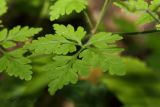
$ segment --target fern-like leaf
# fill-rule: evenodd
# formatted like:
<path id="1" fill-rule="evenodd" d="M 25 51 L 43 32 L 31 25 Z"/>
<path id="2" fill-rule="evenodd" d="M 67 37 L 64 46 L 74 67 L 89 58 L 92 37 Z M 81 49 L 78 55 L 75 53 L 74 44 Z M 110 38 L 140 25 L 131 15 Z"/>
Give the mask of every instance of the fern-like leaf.
<path id="1" fill-rule="evenodd" d="M 87 0 L 57 0 L 55 4 L 53 6 L 52 5 L 50 9 L 51 9 L 50 13 L 50 17 L 51 21 L 58 19 L 59 17 L 64 15 L 67 14 L 67 15 L 71 14 L 74 10 L 78 13 L 85 9 L 87 4 Z"/>
<path id="2" fill-rule="evenodd" d="M 51 35 L 46 35 L 46 37 L 42 37 L 37 40 L 34 40 L 32 44 L 27 47 L 31 50 L 34 50 L 34 53 L 37 54 L 49 54 L 53 53 L 58 54 L 64 54 L 64 55 L 68 53 L 71 53 L 76 51 L 76 45 L 82 45 L 81 40 L 85 35 L 86 33 L 82 27 L 78 27 L 77 31 L 74 30 L 73 26 L 69 25 L 67 27 L 63 25 L 61 25 L 55 24 L 54 27 L 54 31 L 55 29 L 56 33 L 55 35 L 49 34 Z"/>
<path id="3" fill-rule="evenodd" d="M 144 0 L 129 0 L 127 1 L 119 1 L 114 3 L 115 5 L 128 12 L 130 12 L 136 14 L 136 16 L 139 16 L 137 20 L 136 19 L 136 24 L 140 24 L 140 25 L 152 22 L 156 19 L 154 18 L 158 18 L 158 16 L 156 12 L 158 10 L 159 10 L 160 3 L 159 0 L 155 0 L 151 1 L 151 4 L 149 4 Z"/>
<path id="4" fill-rule="evenodd" d="M 49 92 L 53 95 L 57 90 L 70 83 L 74 83 L 78 80 L 78 76 L 86 77 L 90 74 L 90 70 L 96 68 L 100 68 L 103 72 L 107 71 L 111 74 L 123 75 L 125 73 L 125 69 L 122 62 L 120 56 L 119 58 L 119 54 L 122 50 L 121 48 L 117 48 L 115 42 L 122 39 L 122 37 L 118 35 L 112 35 L 112 33 L 101 32 L 96 34 L 91 37 L 87 43 L 82 42 L 84 37 L 85 37 L 86 33 L 82 27 L 78 27 L 76 31 L 75 30 L 73 26 L 69 25 L 67 26 L 55 24 L 53 27 L 54 27 L 55 33 L 54 35 L 50 34 L 45 37 L 41 37 L 37 40 L 35 40 L 30 44 L 26 47 L 30 50 L 36 55 L 37 54 L 50 54 L 54 55 L 53 60 L 53 61 L 47 64 L 44 68 L 48 73 L 50 83 L 49 84 Z"/>
<path id="5" fill-rule="evenodd" d="M 32 72 L 31 69 L 32 67 L 28 64 L 31 62 L 28 58 L 23 56 L 23 55 L 27 51 L 22 48 L 16 49 L 12 51 L 6 51 L 6 48 L 9 48 L 15 46 L 17 42 L 24 42 L 28 40 L 28 39 L 36 34 L 41 31 L 41 28 L 32 28 L 26 27 L 20 28 L 22 27 L 18 26 L 8 31 L 7 29 L 4 29 L 0 31 L 0 72 L 5 71 L 11 76 L 19 77 L 21 79 L 29 80 L 33 77 L 31 76 Z"/>
<path id="6" fill-rule="evenodd" d="M 11 76 L 19 77 L 21 79 L 29 80 L 33 77 L 31 75 L 32 73 L 31 68 L 32 68 L 29 64 L 31 61 L 27 58 L 22 55 L 26 52 L 22 49 L 19 49 L 11 52 L 9 52 L 4 54 L 0 59 L 0 72 L 5 71 Z"/>
<path id="7" fill-rule="evenodd" d="M 39 28 L 29 28 L 28 26 L 20 28 L 22 27 L 18 26 L 16 27 L 15 27 L 12 29 L 8 31 L 7 29 L 4 29 L 0 31 L 0 45 L 1 45 L 5 48 L 9 48 L 15 46 L 16 44 L 16 42 L 24 42 L 26 41 L 31 37 L 38 33 L 43 29 Z"/>

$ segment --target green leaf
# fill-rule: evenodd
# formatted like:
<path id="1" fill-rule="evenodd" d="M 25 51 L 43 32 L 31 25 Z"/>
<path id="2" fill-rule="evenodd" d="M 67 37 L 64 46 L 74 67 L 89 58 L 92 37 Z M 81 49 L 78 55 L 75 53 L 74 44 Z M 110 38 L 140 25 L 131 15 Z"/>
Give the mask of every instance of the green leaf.
<path id="1" fill-rule="evenodd" d="M 34 54 L 49 54 L 54 53 L 67 54 L 69 52 L 75 51 L 76 49 L 76 48 L 73 43 L 67 40 L 63 37 L 58 35 L 46 35 L 45 37 L 41 37 L 37 39 L 39 40 L 34 40 L 31 45 L 30 43 L 27 47 L 28 48 L 31 50 L 34 50 Z"/>
<path id="2" fill-rule="evenodd" d="M 24 42 L 26 41 L 31 37 L 38 33 L 43 29 L 39 28 L 30 28 L 26 26 L 27 27 L 23 27 L 21 28 L 20 26 L 16 26 L 18 27 L 15 27 L 12 29 L 8 31 L 7 29 L 4 29 L 0 31 L 0 45 L 1 45 L 5 48 L 9 48 L 15 46 L 16 46 L 16 42 Z"/>
<path id="3" fill-rule="evenodd" d="M 88 77 L 89 76 L 91 67 L 88 65 L 86 65 L 88 64 L 81 60 L 75 60 L 74 65 L 73 63 L 73 68 L 77 69 L 77 73 L 82 77 Z"/>
<path id="4" fill-rule="evenodd" d="M 18 77 L 21 79 L 29 80 L 33 77 L 31 75 L 32 73 L 31 68 L 32 68 L 29 64 L 31 61 L 27 58 L 22 55 L 26 52 L 22 49 L 20 49 L 10 52 L 4 54 L 0 59 L 0 72 L 5 71 L 9 74 L 7 75 Z"/>
<path id="5" fill-rule="evenodd" d="M 123 50 L 121 48 L 117 48 L 115 44 L 115 42 L 122 39 L 122 37 L 118 35 L 113 35 L 110 33 L 105 32 L 102 32 L 95 34 L 90 40 L 87 45 L 91 46 L 90 48 L 83 51 L 80 55 L 81 58 L 82 56 L 82 60 L 83 60 L 89 64 L 89 65 L 96 66 L 100 68 L 104 71 L 106 71 L 108 70 L 110 74 L 124 75 L 125 73 L 125 67 L 123 65 L 122 59 L 121 59 L 118 54 Z"/>
<path id="6" fill-rule="evenodd" d="M 11 41 L 6 41 L 2 43 L 2 45 L 4 48 L 8 48 L 16 46 L 16 43 Z"/>
<path id="7" fill-rule="evenodd" d="M 90 40 L 88 44 L 88 45 L 92 45 L 91 44 L 95 46 L 96 47 L 102 48 L 105 47 L 109 47 L 109 46 L 110 44 L 122 39 L 122 37 L 118 35 L 113 35 L 110 33 L 105 32 L 102 32 L 95 34 Z M 109 45 L 107 45 L 108 43 Z"/>
<path id="8" fill-rule="evenodd" d="M 116 53 L 115 56 L 113 52 L 111 55 L 110 50 L 99 50 L 95 48 L 91 49 L 87 49 L 82 52 L 81 51 L 80 58 L 82 58 L 83 63 L 91 68 L 99 68 L 104 72 L 109 71 L 109 72 L 112 76 L 113 74 L 120 75 L 124 75 L 126 70 L 125 71 L 124 63 L 122 61 L 121 57 L 119 57 Z M 118 50 L 117 52 L 119 52 Z"/>
<path id="9" fill-rule="evenodd" d="M 119 2 L 115 2 L 114 4 L 119 7 L 125 10 L 130 12 L 141 11 L 146 11 L 144 10 L 148 9 L 148 3 L 143 0 L 129 0 L 127 1 Z"/>
<path id="10" fill-rule="evenodd" d="M 69 84 L 69 83 L 73 83 L 73 84 L 77 82 L 78 78 L 78 76 L 76 72 L 77 69 L 72 68 L 73 61 L 72 63 L 71 61 L 71 57 L 69 56 L 57 56 L 55 57 L 54 58 L 54 62 L 50 63 L 51 64 L 46 65 L 45 70 L 46 68 L 48 72 L 49 70 L 49 79 L 51 80 L 49 84 L 49 91 L 51 95 L 55 94 L 55 92 L 59 89 L 63 88 L 63 86 Z"/>
<path id="11" fill-rule="evenodd" d="M 85 30 L 81 27 L 78 27 L 77 31 L 75 31 L 73 26 L 69 25 L 66 27 L 63 25 L 54 24 L 54 27 L 53 25 L 55 32 L 56 30 L 56 34 L 60 35 L 66 38 L 66 39 L 74 41 L 80 45 L 82 45 L 81 41 L 84 37 L 86 35 L 86 31 L 83 31 Z"/>
<path id="12" fill-rule="evenodd" d="M 30 50 L 34 50 L 34 53 L 37 54 L 49 54 L 53 53 L 58 54 L 64 54 L 64 55 L 68 53 L 71 53 L 76 51 L 76 45 L 80 45 L 82 44 L 81 41 L 83 37 L 84 37 L 86 33 L 82 27 L 78 27 L 77 31 L 75 31 L 73 27 L 70 25 L 67 26 L 55 24 L 54 27 L 56 34 L 54 35 L 46 35 L 46 37 L 42 37 L 37 40 L 34 40 L 31 44 L 27 46 Z"/>
<path id="13" fill-rule="evenodd" d="M 127 107 L 147 107 L 145 106 L 151 107 L 155 107 L 158 105 L 160 105 L 159 99 L 160 93 L 160 85 L 159 87 L 160 81 L 159 77 L 160 73 L 159 72 L 155 72 L 153 71 L 149 68 L 147 66 L 144 62 L 134 58 L 128 57 L 123 58 L 123 60 L 125 64 L 126 69 L 127 67 L 127 74 L 124 76 L 111 76 L 107 75 L 104 79 L 104 84 L 105 82 L 107 86 L 110 91 L 115 94 L 120 101 L 125 105 L 122 106 Z M 150 92 L 152 93 L 149 93 Z"/>
<path id="14" fill-rule="evenodd" d="M 133 11 L 136 15 L 136 16 L 138 15 L 139 16 L 136 22 L 136 24 L 140 25 L 142 24 L 146 24 L 154 21 L 155 19 L 154 20 L 153 16 L 157 18 L 158 18 L 158 16 L 156 12 L 158 9 L 160 5 L 160 4 L 159 0 L 155 0 L 151 1 L 151 4 L 149 4 L 144 0 L 130 0 L 126 1 L 121 2 L 123 1 L 121 1 L 115 2 L 115 5 L 127 11 L 128 12 L 133 13 Z M 149 12 L 153 15 L 151 15 L 146 11 L 151 11 Z"/>
<path id="15" fill-rule="evenodd" d="M 5 12 L 6 14 L 7 8 L 6 3 L 7 5 L 6 0 L 0 0 L 0 16 L 4 14 Z"/>
<path id="16" fill-rule="evenodd" d="M 57 0 L 55 4 L 52 6 L 50 8 L 51 12 L 50 10 L 50 20 L 52 21 L 57 19 L 61 16 L 65 15 L 65 14 L 69 15 L 70 14 L 74 11 L 76 11 L 78 13 L 85 9 L 87 4 L 87 0 Z"/>
<path id="17" fill-rule="evenodd" d="M 136 24 L 140 24 L 141 25 L 149 23 L 154 21 L 155 19 L 153 17 L 146 13 L 140 13 L 140 15 L 136 21 Z M 153 16 L 156 16 L 158 19 L 158 17 L 155 13 L 151 13 L 155 15 Z"/>
<path id="18" fill-rule="evenodd" d="M 52 95 L 58 90 L 62 88 L 66 85 L 70 83 L 74 83 L 78 80 L 78 76 L 86 77 L 90 75 L 90 70 L 95 68 L 99 68 L 103 71 L 109 71 L 110 74 L 124 75 L 125 71 L 122 60 L 119 56 L 119 54 L 122 50 L 121 48 L 117 48 L 115 44 L 115 42 L 122 39 L 122 37 L 118 35 L 105 32 L 101 32 L 94 35 L 91 38 L 87 43 L 83 44 L 82 41 L 86 33 L 82 27 L 78 27 L 76 31 L 75 30 L 73 26 L 69 25 L 67 26 L 55 24 L 54 27 L 53 25 L 56 34 L 52 35 L 46 35 L 46 37 L 41 37 L 34 41 L 25 48 L 27 48 L 33 52 L 33 56 L 35 54 L 49 54 L 54 55 L 53 60 L 53 61 L 47 64 L 44 68 L 45 71 L 49 73 L 48 78 L 50 82 L 49 85 L 49 91 Z M 81 48 L 77 48 L 77 47 L 77 46 Z"/>
<path id="19" fill-rule="evenodd" d="M 158 10 L 159 12 L 160 2 L 159 0 L 152 0 L 151 2 L 151 6 L 150 4 L 149 9 L 153 11 L 157 11 Z"/>
<path id="20" fill-rule="evenodd" d="M 38 33 L 43 29 L 39 28 L 30 28 L 27 26 L 21 28 L 20 26 L 16 26 L 18 27 L 14 27 L 11 31 L 10 29 L 9 33 L 7 37 L 7 40 L 10 40 L 23 42 L 27 40 L 28 40 L 28 38 L 33 36 Z"/>
<path id="21" fill-rule="evenodd" d="M 7 32 L 7 29 L 4 29 L 0 31 L 0 41 L 4 40 L 6 38 L 8 30 Z"/>

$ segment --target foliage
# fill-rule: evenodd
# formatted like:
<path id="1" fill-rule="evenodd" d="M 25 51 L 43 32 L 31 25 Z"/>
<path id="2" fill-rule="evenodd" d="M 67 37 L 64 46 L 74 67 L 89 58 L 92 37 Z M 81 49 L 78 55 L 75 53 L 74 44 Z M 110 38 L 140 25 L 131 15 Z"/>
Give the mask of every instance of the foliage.
<path id="1" fill-rule="evenodd" d="M 0 94 L 6 97 L 0 97 L 1 102 L 0 107 L 21 107 L 24 101 L 25 107 L 34 107 L 36 101 L 46 98 L 45 103 L 53 100 L 56 95 L 62 97 L 58 94 L 64 94 L 72 99 L 76 102 L 76 106 L 82 106 L 86 107 L 91 106 L 95 107 L 110 106 L 110 104 L 104 104 L 100 101 L 96 99 L 90 103 L 85 101 L 102 96 L 106 100 L 106 95 L 111 97 L 109 101 L 117 99 L 124 107 L 134 107 L 153 106 L 160 105 L 159 100 L 160 96 L 159 87 L 159 59 L 160 51 L 159 36 L 160 20 L 159 16 L 160 8 L 160 4 L 159 0 L 152 0 L 150 3 L 145 0 L 114 0 L 105 0 L 101 11 L 97 19 L 92 18 L 88 12 L 88 0 L 45 0 L 41 2 L 38 0 L 31 0 L 28 4 L 28 0 L 18 0 L 14 2 L 11 0 L 0 0 L 0 16 L 5 15 L 2 17 L 3 23 L 0 27 L 0 81 Z M 113 18 L 115 23 L 107 24 L 112 26 L 116 25 L 119 30 L 118 32 L 108 32 L 111 30 L 104 31 L 105 27 L 100 29 L 103 16 L 105 15 L 105 9 L 108 9 L 113 3 L 120 8 L 124 14 L 137 16 L 134 24 L 126 18 L 120 19 Z M 71 24 L 70 22 L 62 22 L 65 20 L 60 20 L 61 17 L 73 15 L 73 13 L 84 20 L 82 16 L 86 17 L 86 22 L 77 22 L 77 20 Z M 153 24 L 154 26 L 150 31 L 140 31 L 140 27 L 145 30 L 147 24 Z M 144 62 L 141 61 L 133 57 L 124 57 L 124 55 L 130 55 L 144 59 Z M 18 18 L 17 15 L 23 13 L 28 15 Z M 46 94 L 45 91 L 47 85 L 49 93 L 52 97 Z M 17 19 L 17 23 L 11 23 L 13 18 Z M 77 97 L 83 98 L 82 103 L 77 100 Z M 15 9 L 21 12 L 12 11 L 12 6 L 17 8 Z M 21 19 L 28 20 L 21 25 Z M 87 84 L 81 84 L 82 80 L 87 81 Z M 121 56 L 121 52 L 125 49 L 121 47 L 126 47 L 124 52 Z M 84 101 L 84 96 L 88 98 L 88 100 Z M 42 26 L 40 27 L 29 27 L 29 26 Z M 41 103 L 35 105 L 38 106 L 42 106 Z M 103 92 L 98 95 L 99 90 Z M 53 27 L 51 30 L 49 24 Z M 31 11 L 35 9 L 37 12 Z M 8 14 L 4 14 L 9 10 Z M 26 23 L 30 25 L 26 27 Z M 105 83 L 107 87 L 103 87 Z M 27 101 L 28 97 L 31 101 Z"/>
<path id="2" fill-rule="evenodd" d="M 45 71 L 48 72 L 48 79 L 50 80 L 49 85 L 49 93 L 54 94 L 57 90 L 70 83 L 76 83 L 79 77 L 83 76 L 87 76 L 90 74 L 90 70 L 95 68 L 99 68 L 103 71 L 109 71 L 110 74 L 124 75 L 125 69 L 123 63 L 118 55 L 122 50 L 122 49 L 116 47 L 115 42 L 122 39 L 119 35 L 115 35 L 111 33 L 105 32 L 100 32 L 92 35 L 87 42 L 84 41 L 87 36 L 86 32 L 83 27 L 78 27 L 77 30 L 71 25 L 66 26 L 57 24 L 54 24 L 53 27 L 55 31 L 55 34 L 49 34 L 44 37 L 37 38 L 39 40 L 34 40 L 29 44 L 29 38 L 40 32 L 42 28 L 36 28 L 22 27 L 18 26 L 9 31 L 5 28 L 1 30 L 0 35 L 1 45 L 1 49 L 2 55 L 0 61 L 1 68 L 1 72 L 5 71 L 11 76 L 13 75 L 22 79 L 30 80 L 32 72 L 31 70 L 32 66 L 30 65 L 31 61 L 28 56 L 25 55 L 26 52 L 31 51 L 31 56 L 50 54 L 53 55 L 53 62 L 47 63 L 44 67 Z M 69 0 L 71 1 L 65 0 L 67 1 L 58 0 L 51 8 L 51 20 L 58 19 L 62 15 L 66 14 L 70 14 L 74 10 L 79 13 L 86 8 L 87 2 L 86 0 L 75 0 L 77 1 Z M 20 49 L 13 49 L 14 51 L 9 52 L 5 49 L 16 47 L 18 42 L 24 42 L 25 45 L 28 41 L 27 45 L 21 46 Z M 15 68 L 13 67 L 18 66 Z"/>
<path id="3" fill-rule="evenodd" d="M 118 35 L 112 35 L 111 33 L 101 32 L 94 35 L 87 43 L 83 44 L 82 38 L 83 39 L 86 33 L 82 27 L 78 27 L 76 32 L 75 30 L 74 32 L 74 27 L 70 25 L 67 26 L 55 24 L 54 29 L 56 33 L 55 35 L 48 35 L 45 37 L 41 37 L 40 39 L 33 41 L 33 43 L 27 46 L 35 54 L 52 54 L 54 55 L 53 60 L 54 61 L 46 65 L 45 70 L 50 72 L 49 73 L 51 82 L 49 84 L 49 90 L 51 94 L 54 94 L 56 90 L 60 89 L 65 85 L 69 83 L 75 83 L 78 79 L 78 74 L 81 76 L 85 76 L 89 75 L 89 70 L 97 67 L 103 69 L 101 70 L 105 71 L 109 70 L 110 74 L 116 74 L 123 75 L 125 72 L 125 68 L 123 67 L 123 63 L 119 57 L 117 56 L 117 52 L 121 52 L 121 49 L 117 48 L 116 47 L 113 43 L 123 38 Z M 78 51 L 76 46 L 77 46 L 82 47 Z M 73 53 L 77 50 L 77 52 L 78 53 Z M 68 53 L 73 55 L 68 55 Z"/>
<path id="4" fill-rule="evenodd" d="M 50 11 L 51 9 L 50 13 L 50 17 L 51 21 L 52 21 L 59 18 L 59 17 L 64 15 L 67 14 L 67 15 L 71 14 L 74 10 L 78 13 L 79 13 L 86 8 L 87 2 L 87 0 L 57 0 L 55 4 L 50 7 Z"/>
<path id="5" fill-rule="evenodd" d="M 120 100 L 121 101 L 124 103 L 124 107 L 144 107 L 148 106 L 149 107 L 153 107 L 159 105 L 160 105 L 159 100 L 160 93 L 159 88 L 160 88 L 158 84 L 160 83 L 159 78 L 157 75 L 159 75 L 159 72 L 155 72 L 148 68 L 145 63 L 137 59 L 136 59 L 128 57 L 123 59 L 125 60 L 124 61 L 127 69 L 127 73 L 126 75 L 122 77 L 112 76 L 108 76 L 103 80 L 111 91 L 113 91 Z M 139 82 L 134 82 L 137 81 Z"/>
<path id="6" fill-rule="evenodd" d="M 148 4 L 146 1 L 142 0 L 129 0 L 124 2 L 118 1 L 120 2 L 115 2 L 115 5 L 129 12 L 133 12 L 137 14 L 139 17 L 137 21 L 135 22 L 138 24 L 144 24 L 149 23 L 155 21 L 155 18 L 158 18 L 158 16 L 156 12 L 160 11 L 159 10 L 159 4 L 160 6 L 159 0 L 155 0 L 151 1 L 151 4 Z"/>

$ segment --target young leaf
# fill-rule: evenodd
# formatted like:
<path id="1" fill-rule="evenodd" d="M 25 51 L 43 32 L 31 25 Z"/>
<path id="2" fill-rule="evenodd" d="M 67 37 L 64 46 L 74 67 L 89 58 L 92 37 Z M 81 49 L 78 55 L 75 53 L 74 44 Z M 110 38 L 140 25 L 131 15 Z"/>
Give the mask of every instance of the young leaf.
<path id="1" fill-rule="evenodd" d="M 113 44 L 117 41 L 123 38 L 118 35 L 113 35 L 110 33 L 101 32 L 94 35 L 87 44 L 84 45 L 84 47 L 72 56 L 61 56 L 63 55 L 57 56 L 57 55 L 53 58 L 53 62 L 50 63 L 45 66 L 45 70 L 48 72 L 50 81 L 49 86 L 49 91 L 52 95 L 59 89 L 64 88 L 62 87 L 70 83 L 75 83 L 78 79 L 78 75 L 81 76 L 85 77 L 89 75 L 90 73 L 90 69 L 99 68 L 105 72 L 105 71 L 109 71 L 110 74 L 124 75 L 125 71 L 125 69 L 123 63 L 121 59 L 117 54 L 122 50 L 118 48 Z M 74 31 L 70 29 L 66 30 L 65 26 L 64 29 L 63 27 L 65 33 L 61 32 L 63 30 L 59 28 L 61 26 L 58 26 L 55 28 L 59 30 L 56 30 L 57 35 L 58 34 L 65 35 L 66 38 L 71 40 L 75 40 L 76 42 L 76 39 L 74 39 L 74 35 L 70 36 L 71 35 L 67 35 L 68 33 L 68 31 Z"/>
<path id="2" fill-rule="evenodd" d="M 0 16 L 4 14 L 5 12 L 6 14 L 7 8 L 6 3 L 7 5 L 6 0 L 0 0 Z"/>
<path id="3" fill-rule="evenodd" d="M 157 11 L 158 10 L 159 12 L 160 2 L 159 0 L 152 0 L 151 2 L 151 6 L 150 4 L 149 8 L 152 12 L 153 11 Z"/>
<path id="4" fill-rule="evenodd" d="M 71 59 L 73 57 L 67 56 L 57 56 L 55 57 L 54 58 L 54 62 L 53 62 L 49 64 L 45 67 L 45 70 L 49 71 L 49 79 L 51 80 L 49 84 L 49 91 L 52 96 L 58 89 L 64 88 L 63 87 L 63 86 L 68 84 L 71 83 L 76 83 L 78 79 L 78 76 L 76 72 L 77 72 L 76 69 L 72 68 L 72 65 L 73 63 Z"/>
<path id="5" fill-rule="evenodd" d="M 24 41 L 28 40 L 28 38 L 33 36 L 38 33 L 43 29 L 39 28 L 30 28 L 26 26 L 27 27 L 23 27 L 21 28 L 20 26 L 16 26 L 18 27 L 15 27 L 12 29 L 8 31 L 7 29 L 4 29 L 0 31 L 0 45 L 1 45 L 5 48 L 9 48 L 15 46 L 16 44 L 16 42 L 26 42 Z"/>
<path id="6" fill-rule="evenodd" d="M 8 30 L 7 32 L 7 29 L 4 29 L 0 31 L 0 41 L 4 40 L 6 38 Z"/>
<path id="7" fill-rule="evenodd" d="M 154 17 L 158 18 L 158 15 L 155 13 L 158 9 L 160 5 L 159 0 L 155 0 L 151 1 L 151 2 L 150 6 L 145 0 L 129 0 L 127 1 L 115 2 L 115 6 L 116 5 L 121 8 L 127 11 L 128 12 L 133 12 L 137 15 L 139 16 L 137 20 L 136 19 L 136 24 L 139 24 L 141 25 L 152 22 L 156 19 Z"/>
<path id="8" fill-rule="evenodd" d="M 96 49 L 98 50 L 96 51 L 95 52 L 96 48 L 92 48 L 94 49 L 87 49 L 83 51 L 80 55 L 80 58 L 82 58 L 83 63 L 91 68 L 99 68 L 104 72 L 109 71 L 109 73 L 113 75 L 113 74 L 120 75 L 124 75 L 126 70 L 125 69 L 124 65 L 121 58 L 117 55 L 115 53 L 116 51 L 111 54 L 109 49 L 107 52 L 107 50 L 105 51 Z M 117 53 L 119 52 L 117 49 Z"/>
<path id="9" fill-rule="evenodd" d="M 27 40 L 28 40 L 28 38 L 33 36 L 38 33 L 43 29 L 39 28 L 30 28 L 27 26 L 20 28 L 22 27 L 18 26 L 16 27 L 15 27 L 11 30 L 10 30 L 6 39 L 6 40 L 10 40 L 23 42 Z"/>
<path id="10" fill-rule="evenodd" d="M 153 17 L 146 13 L 142 13 L 138 18 L 136 21 L 136 24 L 141 25 L 149 23 L 154 21 L 155 19 Z M 158 16 L 157 15 L 153 13 L 157 18 Z"/>
<path id="11" fill-rule="evenodd" d="M 68 53 L 75 52 L 76 50 L 76 45 L 80 45 L 82 44 L 81 41 L 83 37 L 84 37 L 86 33 L 82 27 L 78 27 L 77 31 L 74 30 L 73 26 L 69 25 L 67 26 L 55 24 L 54 27 L 54 29 L 56 33 L 55 35 L 46 35 L 46 37 L 42 37 L 37 40 L 34 40 L 33 43 L 27 46 L 30 50 L 34 50 L 34 53 L 37 54 L 49 54 L 53 53 L 58 54 L 64 54 L 64 55 Z"/>
<path id="12" fill-rule="evenodd" d="M 110 44 L 122 39 L 122 37 L 118 35 L 112 35 L 111 33 L 101 32 L 96 34 L 90 39 L 90 42 L 89 40 L 88 45 L 94 45 L 96 47 L 103 48 L 108 47 Z M 108 43 L 109 45 L 107 45 Z"/>
<path id="13" fill-rule="evenodd" d="M 0 72 L 5 71 L 9 74 L 7 75 L 18 77 L 21 79 L 29 80 L 33 77 L 31 75 L 32 73 L 31 68 L 32 68 L 29 64 L 31 61 L 27 58 L 22 55 L 26 52 L 22 49 L 20 49 L 10 52 L 4 54 L 0 59 Z"/>
<path id="14" fill-rule="evenodd" d="M 93 63 L 93 62 L 97 62 L 96 66 L 101 68 L 103 71 L 107 71 L 107 70 L 112 74 L 124 75 L 125 71 L 125 69 L 122 62 L 120 57 L 117 54 L 122 51 L 122 49 L 115 46 L 115 42 L 122 39 L 122 37 L 118 35 L 113 35 L 110 33 L 101 32 L 96 34 L 89 40 L 88 45 L 93 46 L 91 47 L 80 54 L 80 58 L 81 56 L 84 61 L 85 59 L 85 62 Z M 94 58 L 94 61 L 93 60 Z"/>
<path id="15" fill-rule="evenodd" d="M 55 4 L 52 6 L 51 6 L 50 10 L 51 8 L 50 15 L 50 20 L 52 21 L 57 19 L 61 16 L 65 15 L 66 14 L 68 15 L 72 13 L 74 10 L 78 13 L 85 9 L 87 4 L 87 0 L 57 0 Z"/>
<path id="16" fill-rule="evenodd" d="M 126 1 L 120 2 L 115 2 L 114 4 L 119 7 L 127 11 L 131 12 L 140 11 L 144 11 L 148 9 L 148 4 L 149 3 L 145 2 L 145 0 L 130 0 Z"/>
<path id="17" fill-rule="evenodd" d="M 55 25 L 53 26 L 55 31 L 56 31 L 56 34 L 61 35 L 67 39 L 75 42 L 79 44 L 77 45 L 82 45 L 81 41 L 84 37 L 86 35 L 86 31 L 83 31 L 85 30 L 81 27 L 78 27 L 77 31 L 74 31 L 74 27 L 70 25 L 69 24 L 66 28 L 64 25 L 53 24 Z"/>

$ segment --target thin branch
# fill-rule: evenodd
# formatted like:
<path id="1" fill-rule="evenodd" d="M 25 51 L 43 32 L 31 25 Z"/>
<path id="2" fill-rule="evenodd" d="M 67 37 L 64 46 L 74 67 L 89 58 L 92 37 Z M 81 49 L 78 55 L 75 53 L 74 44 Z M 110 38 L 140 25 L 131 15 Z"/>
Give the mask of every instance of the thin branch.
<path id="1" fill-rule="evenodd" d="M 147 30 L 149 31 L 136 32 L 127 32 L 129 33 L 123 32 L 125 33 L 121 32 L 114 32 L 113 34 L 126 35 L 134 35 L 145 34 L 156 33 L 160 33 L 160 30 Z"/>
<path id="2" fill-rule="evenodd" d="M 89 25 L 90 29 L 93 29 L 93 25 L 91 20 L 87 12 L 84 12 L 85 17 L 87 22 Z"/>
<path id="3" fill-rule="evenodd" d="M 95 34 L 99 26 L 100 22 L 101 22 L 106 10 L 108 9 L 110 5 L 112 0 L 105 0 L 105 2 L 100 13 L 98 20 L 96 23 L 96 24 L 93 30 L 92 31 L 93 34 Z"/>
<path id="4" fill-rule="evenodd" d="M 156 20 L 159 24 L 160 22 L 160 21 L 150 10 L 146 10 L 146 11 L 151 17 L 155 19 L 155 22 Z"/>
<path id="5" fill-rule="evenodd" d="M 2 48 L 1 46 L 0 48 L 0 52 L 3 54 L 7 53 L 2 49 Z"/>

